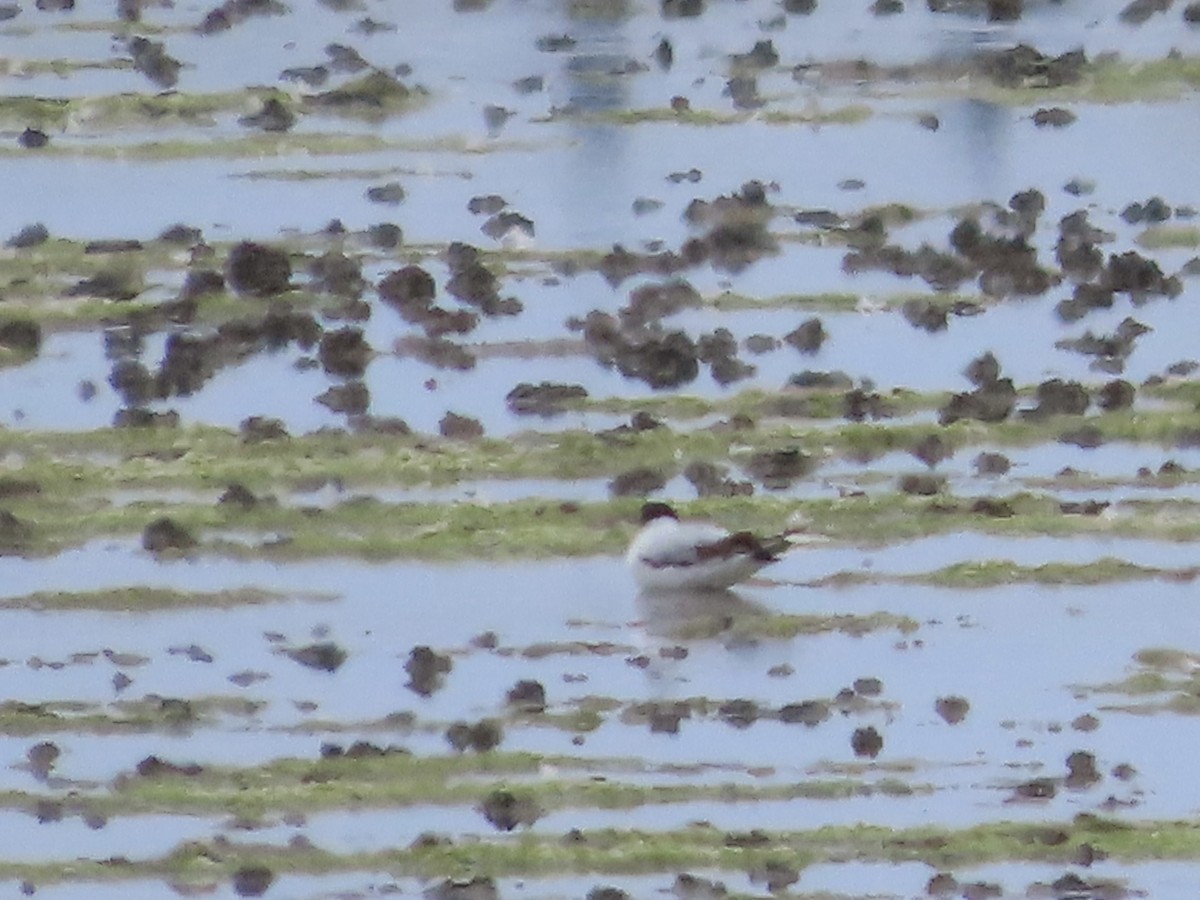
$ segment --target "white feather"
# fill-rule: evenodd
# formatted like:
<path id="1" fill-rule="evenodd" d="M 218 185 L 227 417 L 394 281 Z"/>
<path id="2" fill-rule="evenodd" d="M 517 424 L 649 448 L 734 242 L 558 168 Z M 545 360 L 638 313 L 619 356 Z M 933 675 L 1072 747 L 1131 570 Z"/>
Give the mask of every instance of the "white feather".
<path id="1" fill-rule="evenodd" d="M 748 578 L 772 560 L 755 557 L 748 552 L 735 552 L 729 555 L 706 558 L 702 549 L 730 537 L 728 530 L 714 524 L 698 522 L 681 522 L 671 517 L 659 517 L 647 523 L 633 539 L 625 556 L 636 583 L 645 590 L 724 590 Z"/>

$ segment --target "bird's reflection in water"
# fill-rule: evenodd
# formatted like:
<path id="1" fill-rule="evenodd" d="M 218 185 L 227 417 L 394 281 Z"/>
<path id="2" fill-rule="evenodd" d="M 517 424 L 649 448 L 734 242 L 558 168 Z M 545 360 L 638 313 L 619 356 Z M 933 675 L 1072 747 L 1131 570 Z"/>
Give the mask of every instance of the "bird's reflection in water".
<path id="1" fill-rule="evenodd" d="M 636 601 L 641 623 L 647 634 L 675 640 L 714 638 L 728 632 L 739 619 L 761 617 L 769 614 L 768 608 L 748 600 L 733 590 L 703 590 L 673 589 L 669 590 L 644 590 L 639 593 Z"/>

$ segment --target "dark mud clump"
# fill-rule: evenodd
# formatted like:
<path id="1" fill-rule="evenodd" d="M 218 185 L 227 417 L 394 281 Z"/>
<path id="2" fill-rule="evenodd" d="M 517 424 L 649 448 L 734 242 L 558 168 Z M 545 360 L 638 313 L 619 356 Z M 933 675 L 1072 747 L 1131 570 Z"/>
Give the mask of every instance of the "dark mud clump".
<path id="1" fill-rule="evenodd" d="M 1132 202 L 1121 211 L 1121 217 L 1127 224 L 1150 223 L 1161 223 L 1167 221 L 1171 216 L 1173 211 L 1170 205 L 1160 197 L 1154 196 L 1144 202 Z"/>
<path id="2" fill-rule="evenodd" d="M 42 334 L 40 326 L 32 320 L 14 319 L 0 323 L 0 347 L 20 355 L 32 357 L 37 355 L 41 348 Z"/>
<path id="3" fill-rule="evenodd" d="M 397 342 L 397 347 L 417 359 L 435 368 L 462 371 L 469 371 L 476 366 L 476 358 L 466 347 L 441 337 L 430 337 L 412 336 Z"/>
<path id="4" fill-rule="evenodd" d="M 973 501 L 970 507 L 971 513 L 994 518 L 1010 518 L 1014 516 L 1016 511 L 1011 502 L 994 498 L 982 497 Z"/>
<path id="5" fill-rule="evenodd" d="M 746 699 L 734 699 L 721 704 L 718 709 L 718 714 L 722 720 L 738 729 L 744 729 L 750 727 L 759 719 L 761 714 L 758 705 L 754 701 Z"/>
<path id="6" fill-rule="evenodd" d="M 408 308 L 424 308 L 433 302 L 436 292 L 436 285 L 432 276 L 424 269 L 415 265 L 409 265 L 388 274 L 378 284 L 378 293 L 381 299 L 401 311 Z"/>
<path id="7" fill-rule="evenodd" d="M 425 891 L 424 895 L 432 900 L 500 900 L 500 894 L 493 879 L 485 876 L 475 876 L 469 879 L 457 880 L 448 878 Z"/>
<path id="8" fill-rule="evenodd" d="M 818 352 L 828 337 L 822 322 L 819 318 L 814 317 L 805 321 L 785 336 L 783 340 L 801 353 L 811 355 Z"/>
<path id="9" fill-rule="evenodd" d="M 148 778 L 171 777 L 195 777 L 203 774 L 204 768 L 198 764 L 177 764 L 162 759 L 155 755 L 144 757 L 136 766 L 135 771 L 139 777 Z"/>
<path id="10" fill-rule="evenodd" d="M 647 467 L 640 467 L 617 474 L 609 484 L 609 491 L 612 497 L 644 497 L 664 488 L 667 480 L 666 476 L 661 470 Z"/>
<path id="11" fill-rule="evenodd" d="M 958 696 L 938 697 L 935 703 L 935 711 L 947 724 L 954 725 L 958 724 L 966 718 L 970 708 L 969 701 L 965 698 Z"/>
<path id="12" fill-rule="evenodd" d="M 225 290 L 225 278 L 218 272 L 207 269 L 190 269 L 186 276 L 176 301 L 181 304 L 191 304 L 207 295 L 218 295 Z"/>
<path id="13" fill-rule="evenodd" d="M 1080 210 L 1061 219 L 1059 225 L 1059 236 L 1055 250 L 1056 259 L 1065 274 L 1078 281 L 1085 281 L 1094 277 L 1099 273 L 1104 263 L 1104 257 L 1097 244 L 1113 239 L 1113 235 L 1091 225 L 1086 210 Z"/>
<path id="14" fill-rule="evenodd" d="M 1127 409 L 1133 406 L 1136 393 L 1135 387 L 1128 381 L 1121 379 L 1115 379 L 1103 385 L 1096 400 L 1101 409 L 1107 412 Z"/>
<path id="15" fill-rule="evenodd" d="M 953 448 L 940 434 L 932 433 L 927 435 L 910 448 L 910 453 L 927 466 L 931 468 L 952 457 L 954 452 Z"/>
<path id="16" fill-rule="evenodd" d="M 516 240 L 531 240 L 536 236 L 535 223 L 527 217 L 515 211 L 507 210 L 490 217 L 485 221 L 480 230 L 489 237 L 499 241 Z"/>
<path id="17" fill-rule="evenodd" d="M 744 467 L 747 473 L 769 490 L 786 490 L 796 481 L 809 476 L 817 467 L 816 458 L 794 447 L 775 450 L 757 452 L 748 459 Z"/>
<path id="18" fill-rule="evenodd" d="M 1156 14 L 1166 12 L 1171 5 L 1170 0 L 1131 0 L 1122 10 L 1119 17 L 1122 22 L 1132 25 L 1140 25 L 1147 21 Z"/>
<path id="19" fill-rule="evenodd" d="M 735 481 L 728 477 L 728 469 L 706 461 L 693 461 L 685 467 L 683 474 L 696 491 L 698 497 L 724 497 L 749 496 L 754 493 L 754 485 L 746 481 Z"/>
<path id="20" fill-rule="evenodd" d="M 1177 276 L 1165 276 L 1158 264 L 1133 250 L 1120 254 L 1110 254 L 1101 277 L 1101 284 L 1108 289 L 1129 294 L 1135 300 L 1140 300 L 1149 295 L 1172 297 L 1177 296 L 1182 290 L 1182 284 Z"/>
<path id="21" fill-rule="evenodd" d="M 26 755 L 30 770 L 34 777 L 40 780 L 46 780 L 61 754 L 60 748 L 51 741 L 43 741 L 33 745 L 27 750 Z"/>
<path id="22" fill-rule="evenodd" d="M 684 217 L 690 224 L 708 226 L 705 236 L 686 241 L 680 252 L 684 259 L 694 263 L 707 259 L 715 268 L 737 273 L 765 256 L 778 252 L 778 244 L 768 227 L 775 210 L 767 199 L 767 186 L 757 181 L 749 181 L 733 194 L 720 196 L 715 201 L 693 200 L 685 210 Z M 740 91 L 735 87 L 731 92 L 736 105 L 752 108 L 761 104 L 753 77 L 737 76 L 729 81 L 731 85 L 745 85 L 748 90 Z"/>
<path id="23" fill-rule="evenodd" d="M 735 68 L 750 69 L 765 69 L 772 68 L 778 65 L 781 60 L 772 40 L 758 40 L 750 50 L 744 53 L 736 53 L 731 55 L 730 59 L 731 63 Z"/>
<path id="24" fill-rule="evenodd" d="M 913 298 L 906 301 L 902 306 L 901 311 L 904 317 L 914 328 L 918 328 L 932 334 L 947 329 L 949 321 L 949 310 L 943 305 L 930 300 L 919 298 Z"/>
<path id="25" fill-rule="evenodd" d="M 381 280 L 378 286 L 378 295 L 399 313 L 404 320 L 423 329 L 428 337 L 437 338 L 449 333 L 465 334 L 473 330 L 478 323 L 478 315 L 470 310 L 448 310 L 432 305 L 437 291 L 433 276 L 417 265 L 410 265 L 390 273 Z"/>
<path id="26" fill-rule="evenodd" d="M 379 223 L 369 227 L 365 234 L 366 241 L 373 247 L 383 250 L 390 250 L 395 249 L 403 243 L 403 233 L 401 228 L 393 223 Z"/>
<path id="27" fill-rule="evenodd" d="M 329 251 L 312 261 L 309 267 L 309 273 L 312 279 L 311 286 L 315 289 L 341 298 L 354 299 L 360 298 L 367 286 L 367 281 L 363 278 L 361 263 L 357 260 L 337 251 Z"/>
<path id="28" fill-rule="evenodd" d="M 131 268 L 116 266 L 100 270 L 90 277 L 82 279 L 64 292 L 67 297 L 89 296 L 116 301 L 129 301 L 137 297 L 143 289 L 140 273 Z"/>
<path id="29" fill-rule="evenodd" d="M 778 715 L 781 722 L 788 724 L 802 724 L 811 728 L 821 724 L 829 719 L 831 715 L 831 710 L 827 702 L 819 700 L 810 700 L 786 705 L 780 708 Z"/>
<path id="30" fill-rule="evenodd" d="M 934 496 L 945 490 L 947 482 L 946 477 L 927 473 L 916 474 L 910 473 L 900 477 L 898 487 L 904 493 L 919 496 Z"/>
<path id="31" fill-rule="evenodd" d="M 288 12 L 288 8 L 277 0 L 226 0 L 224 2 L 210 10 L 196 29 L 201 34 L 211 34 L 230 29 L 255 16 L 282 15 Z"/>
<path id="32" fill-rule="evenodd" d="M 47 227 L 40 223 L 35 223 L 24 227 L 16 234 L 5 242 L 5 246 L 15 249 L 28 249 L 45 243 L 50 237 Z"/>
<path id="33" fill-rule="evenodd" d="M 525 713 L 541 713 L 545 711 L 546 705 L 546 694 L 544 686 L 538 680 L 524 679 L 519 681 L 507 692 L 506 699 L 508 706 Z"/>
<path id="34" fill-rule="evenodd" d="M 541 817 L 542 811 L 536 801 L 526 796 L 519 796 L 505 789 L 499 789 L 488 794 L 480 805 L 480 811 L 491 825 L 498 830 L 511 831 L 520 826 L 530 827 Z"/>
<path id="35" fill-rule="evenodd" d="M 467 208 L 469 212 L 475 215 L 494 215 L 499 213 L 507 206 L 507 202 L 502 196 L 492 194 L 472 197 L 468 202 Z"/>
<path id="36" fill-rule="evenodd" d="M 185 552 L 198 546 L 198 541 L 189 530 L 168 517 L 162 517 L 148 524 L 143 531 L 142 540 L 143 548 L 152 553 Z"/>
<path id="37" fill-rule="evenodd" d="M 234 246 L 229 253 L 226 268 L 227 280 L 232 289 L 240 294 L 263 297 L 276 295 L 289 290 L 292 271 L 290 259 L 285 251 L 250 241 L 244 241 Z"/>
<path id="38" fill-rule="evenodd" d="M 367 189 L 365 196 L 369 202 L 389 205 L 398 205 L 406 199 L 406 192 L 399 182 L 393 181 L 380 185 L 372 186 Z"/>
<path id="39" fill-rule="evenodd" d="M 1020 412 L 1022 417 L 1035 420 L 1057 415 L 1083 415 L 1090 404 L 1090 395 L 1080 382 L 1051 379 L 1038 385 L 1036 391 L 1037 406 Z"/>
<path id="40" fill-rule="evenodd" d="M 318 357 L 323 368 L 328 374 L 342 377 L 359 378 L 363 375 L 372 355 L 372 350 L 360 328 L 346 327 L 324 334 L 321 339 L 318 350 Z"/>
<path id="41" fill-rule="evenodd" d="M 630 293 L 628 304 L 619 310 L 619 316 L 622 326 L 626 329 L 638 329 L 682 310 L 698 308 L 702 302 L 699 292 L 689 283 L 681 279 L 674 279 L 665 283 L 641 285 Z"/>
<path id="42" fill-rule="evenodd" d="M 1076 121 L 1076 115 L 1069 110 L 1061 107 L 1049 107 L 1047 108 L 1040 108 L 1033 113 L 1032 120 L 1035 126 L 1059 128 L 1065 127 Z"/>
<path id="43" fill-rule="evenodd" d="M 883 737 L 872 725 L 854 730 L 851 739 L 851 748 L 856 756 L 874 758 L 878 756 L 883 747 Z"/>
<path id="44" fill-rule="evenodd" d="M 421 696 L 429 697 L 444 684 L 444 676 L 452 670 L 452 659 L 447 655 L 438 653 L 426 645 L 419 645 L 412 649 L 404 667 L 409 677 L 406 687 Z"/>
<path id="45" fill-rule="evenodd" d="M 240 483 L 235 482 L 229 484 L 218 499 L 218 506 L 234 507 L 244 510 L 254 509 L 260 502 L 259 498 L 244 485 Z"/>
<path id="46" fill-rule="evenodd" d="M 664 19 L 689 18 L 695 18 L 701 16 L 705 9 L 705 0 L 660 0 L 660 11 Z"/>
<path id="47" fill-rule="evenodd" d="M 1067 757 L 1066 762 L 1068 772 L 1064 782 L 1066 788 L 1074 790 L 1083 790 L 1091 787 L 1101 781 L 1102 777 L 1097 767 L 1094 755 L 1085 751 L 1074 751 Z"/>
<path id="48" fill-rule="evenodd" d="M 248 865 L 237 869 L 232 876 L 233 889 L 238 896 L 249 897 L 259 897 L 266 893 L 274 881 L 274 874 L 268 867 L 259 865 Z"/>
<path id="49" fill-rule="evenodd" d="M 867 390 L 863 388 L 853 388 L 842 395 L 842 414 L 848 421 L 857 422 L 890 418 L 893 414 L 892 408 L 878 392 Z"/>
<path id="50" fill-rule="evenodd" d="M 1055 281 L 1054 275 L 1037 265 L 1037 250 L 1027 241 L 1036 226 L 1036 220 L 1044 205 L 1044 198 L 1038 192 L 1025 192 L 1012 198 L 1015 216 L 1005 212 L 996 212 L 998 233 L 985 229 L 977 218 L 965 218 L 950 233 L 950 243 L 956 252 L 978 270 L 980 289 L 993 296 L 1036 296 L 1046 291 Z M 1037 200 L 1026 199 L 1032 194 Z"/>
<path id="51" fill-rule="evenodd" d="M 251 416 L 239 423 L 239 435 L 244 444 L 253 444 L 267 441 L 282 440 L 287 440 L 289 435 L 282 420 L 276 418 L 260 416 Z"/>
<path id="52" fill-rule="evenodd" d="M 335 413 L 356 416 L 364 414 L 368 410 L 370 402 L 370 393 L 366 385 L 360 381 L 352 381 L 347 383 L 333 386 L 316 396 L 315 400 Z"/>
<path id="53" fill-rule="evenodd" d="M 50 136 L 43 130 L 31 127 L 26 127 L 18 137 L 17 142 L 19 146 L 25 149 L 37 150 L 47 147 L 50 142 Z"/>
<path id="54" fill-rule="evenodd" d="M 932 897 L 949 897 L 958 895 L 962 889 L 958 881 L 950 873 L 940 872 L 930 878 L 926 886 L 926 893 Z"/>
<path id="55" fill-rule="evenodd" d="M 587 894 L 585 900 L 629 900 L 630 895 L 626 892 L 616 887 L 605 885 L 599 885 L 590 889 Z"/>
<path id="56" fill-rule="evenodd" d="M 339 87 L 306 97 L 305 103 L 314 107 L 331 112 L 362 116 L 370 120 L 378 120 L 404 108 L 412 99 L 414 91 L 397 78 L 383 71 L 374 69 L 355 80 L 345 83 Z M 359 54 L 350 48 L 342 48 L 357 56 L 357 61 L 349 62 L 346 54 L 338 54 L 332 65 L 355 65 L 359 61 L 366 65 Z"/>
<path id="57" fill-rule="evenodd" d="M 752 376 L 758 371 L 754 365 L 746 363 L 737 357 L 738 344 L 732 332 L 722 326 L 712 332 L 701 335 L 697 343 L 697 354 L 700 361 L 709 365 L 713 379 L 720 385 L 725 386 Z"/>
<path id="58" fill-rule="evenodd" d="M 277 97 L 268 97 L 263 102 L 259 110 L 253 113 L 242 116 L 237 120 L 241 125 L 271 133 L 280 133 L 288 131 L 294 126 L 297 120 L 294 112 Z"/>
<path id="59" fill-rule="evenodd" d="M 114 413 L 112 427 L 117 429 L 130 428 L 147 429 L 156 428 L 175 428 L 179 426 L 180 420 L 178 413 L 173 410 L 159 412 L 143 408 L 123 408 Z"/>
<path id="60" fill-rule="evenodd" d="M 306 667 L 331 673 L 336 671 L 347 659 L 346 651 L 333 642 L 318 642 L 304 647 L 287 649 L 285 652 L 288 657 Z"/>
<path id="61" fill-rule="evenodd" d="M 679 873 L 676 878 L 669 892 L 681 900 L 718 900 L 728 895 L 728 890 L 724 883 L 703 878 L 687 873 Z"/>
<path id="62" fill-rule="evenodd" d="M 987 56 L 981 61 L 983 71 L 1001 87 L 1012 88 L 1053 88 L 1077 83 L 1082 79 L 1087 60 L 1083 50 L 1068 51 L 1056 57 L 1047 56 L 1029 45 L 1020 44 L 1015 47 Z"/>
<path id="63" fill-rule="evenodd" d="M 590 352 L 604 367 L 615 367 L 626 377 L 642 381 L 656 389 L 675 387 L 692 382 L 699 375 L 700 347 L 683 331 L 665 331 L 656 323 L 647 326 L 626 329 L 616 317 L 594 309 L 583 319 L 570 319 L 567 326 L 583 332 L 584 340 Z"/>
<path id="64" fill-rule="evenodd" d="M 1013 412 L 1017 399 L 1016 389 L 1011 379 L 1000 377 L 1000 366 L 992 353 L 988 352 L 968 365 L 965 374 L 976 386 L 974 391 L 954 394 L 945 406 L 939 410 L 939 424 L 946 425 L 965 419 L 972 419 L 985 422 L 998 422 L 1007 419 Z"/>
<path id="65" fill-rule="evenodd" d="M 447 742 L 459 753 L 469 750 L 482 753 L 492 750 L 500 744 L 503 738 L 503 731 L 499 722 L 491 719 L 484 719 L 472 724 L 464 721 L 455 722 L 446 729 L 445 736 Z"/>
<path id="66" fill-rule="evenodd" d="M 798 868 L 789 864 L 776 860 L 772 860 L 752 869 L 748 872 L 751 883 L 762 883 L 772 895 L 779 894 L 785 891 L 799 880 L 801 872 Z"/>
<path id="67" fill-rule="evenodd" d="M 176 86 L 182 65 L 179 60 L 167 54 L 164 43 L 152 41 L 143 37 L 132 37 L 127 44 L 135 70 L 144 75 L 159 88 L 167 89 Z"/>
<path id="68" fill-rule="evenodd" d="M 1057 784 L 1053 778 L 1037 778 L 1017 785 L 1013 789 L 1013 799 L 1022 800 L 1048 800 L 1054 798 L 1057 793 Z"/>
<path id="69" fill-rule="evenodd" d="M 642 381 L 656 389 L 662 389 L 681 386 L 695 380 L 699 373 L 699 360 L 698 347 L 688 335 L 680 331 L 671 331 L 659 336 L 654 336 L 626 345 L 616 357 L 617 368 L 624 376 Z"/>
<path id="70" fill-rule="evenodd" d="M 649 703 L 644 710 L 648 726 L 651 733 L 667 734 L 678 734 L 683 720 L 691 718 L 691 709 L 685 701 L 665 702 Z"/>
<path id="71" fill-rule="evenodd" d="M 439 422 L 439 432 L 441 436 L 453 440 L 472 440 L 482 437 L 485 432 L 484 425 L 477 419 L 448 411 Z"/>
<path id="72" fill-rule="evenodd" d="M 521 311 L 522 305 L 514 298 L 501 299 L 499 292 L 499 280 L 480 260 L 478 250 L 471 245 L 455 242 L 447 250 L 446 258 L 450 268 L 451 277 L 446 284 L 446 291 L 464 303 L 478 309 L 486 316 L 515 315 Z"/>
<path id="73" fill-rule="evenodd" d="M 1114 373 L 1123 371 L 1126 361 L 1133 351 L 1137 340 L 1152 329 L 1131 317 L 1126 317 L 1111 334 L 1097 335 L 1090 331 L 1078 338 L 1058 340 L 1055 344 L 1055 348 L 1068 350 L 1087 356 L 1096 357 L 1090 368 Z"/>
<path id="74" fill-rule="evenodd" d="M 522 383 L 513 388 L 506 396 L 506 403 L 510 411 L 517 415 L 535 415 L 543 417 L 551 417 L 563 413 L 573 403 L 587 398 L 588 392 L 580 385 L 542 382 L 538 384 Z"/>

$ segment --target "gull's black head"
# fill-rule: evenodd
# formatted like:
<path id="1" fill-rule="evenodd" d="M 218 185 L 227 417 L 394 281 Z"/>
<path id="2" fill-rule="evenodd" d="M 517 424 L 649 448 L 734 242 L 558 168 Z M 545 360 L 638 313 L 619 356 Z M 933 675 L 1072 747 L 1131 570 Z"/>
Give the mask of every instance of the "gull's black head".
<path id="1" fill-rule="evenodd" d="M 640 519 L 643 525 L 660 518 L 666 518 L 677 520 L 678 516 L 672 507 L 665 503 L 656 501 L 646 503 L 642 506 Z"/>

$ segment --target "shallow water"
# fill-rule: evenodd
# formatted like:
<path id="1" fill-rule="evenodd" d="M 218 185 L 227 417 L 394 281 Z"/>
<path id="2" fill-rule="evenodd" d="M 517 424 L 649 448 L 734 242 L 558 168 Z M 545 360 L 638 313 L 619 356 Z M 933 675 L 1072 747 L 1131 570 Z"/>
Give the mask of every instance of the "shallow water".
<path id="1" fill-rule="evenodd" d="M 649 400 L 674 393 L 724 401 L 749 388 L 775 393 L 802 370 L 843 371 L 857 384 L 933 394 L 968 390 L 964 366 L 990 349 L 1020 389 L 1057 376 L 1096 388 L 1119 375 L 1139 387 L 1134 416 L 1165 408 L 1140 385 L 1193 354 L 1195 278 L 1183 277 L 1177 298 L 1127 296 L 1068 325 L 1055 310 L 1074 288 L 1069 278 L 1034 298 L 986 298 L 971 279 L 958 289 L 982 308 L 931 334 L 906 321 L 898 297 L 946 299 L 922 280 L 882 270 L 847 275 L 845 236 L 795 222 L 794 213 L 829 209 L 852 223 L 874 208 L 908 205 L 913 221 L 889 226 L 889 242 L 942 249 L 964 210 L 1037 188 L 1047 202 L 1030 243 L 1051 270 L 1059 220 L 1079 209 L 1113 237 L 1099 246 L 1106 256 L 1138 247 L 1171 276 L 1196 254 L 1192 245 L 1151 249 L 1123 208 L 1160 195 L 1189 226 L 1200 198 L 1194 175 L 1198 99 L 1187 72 L 1130 99 L 1067 91 L 1006 94 L 957 66 L 1025 41 L 1052 55 L 1078 48 L 1140 64 L 1200 54 L 1200 34 L 1173 8 L 1135 27 L 1120 20 L 1121 1 L 1030 3 L 1018 23 L 987 24 L 980 10 L 936 15 L 917 2 L 895 17 L 870 16 L 866 4 L 822 3 L 811 16 L 786 15 L 774 1 L 710 2 L 698 18 L 667 18 L 658 3 L 496 0 L 471 13 L 431 0 L 337 14 L 321 4 L 203 36 L 191 31 L 208 9 L 191 2 L 144 10 L 147 27 L 71 28 L 112 17 L 110 6 L 81 0 L 74 14 L 26 10 L 0 30 L 3 95 L 92 99 L 49 131 L 50 153 L 16 149 L 24 121 L 6 117 L 0 237 L 41 221 L 55 238 L 153 238 L 176 221 L 196 226 L 214 246 L 250 239 L 291 246 L 299 288 L 309 258 L 339 246 L 364 265 L 370 411 L 432 436 L 447 410 L 477 419 L 491 436 L 612 429 L 630 416 L 592 411 L 518 417 L 505 404 L 516 382 L 581 384 L 593 399 Z M 556 783 L 769 791 L 795 785 L 856 790 L 859 796 L 664 801 L 651 792 L 627 808 L 580 802 L 546 810 L 527 833 L 553 840 L 574 830 L 808 831 L 825 825 L 959 828 L 996 822 L 1067 823 L 1082 812 L 1138 821 L 1195 819 L 1200 805 L 1185 748 L 1200 737 L 1184 688 L 1128 695 L 1113 685 L 1151 669 L 1136 655 L 1155 646 L 1193 652 L 1190 581 L 1147 574 L 1132 581 L 953 589 L 926 584 L 948 566 L 1008 559 L 1024 567 L 1121 561 L 1158 570 L 1191 571 L 1192 543 L 1094 533 L 1000 537 L 982 528 L 917 539 L 812 540 L 734 596 L 641 596 L 616 556 L 464 561 L 246 560 L 215 553 L 159 560 L 122 532 L 41 558 L 0 555 L 0 602 L 33 594 L 155 587 L 214 592 L 261 588 L 278 596 L 265 602 L 155 609 L 1 609 L 0 787 L 18 793 L 0 809 L 0 867 L 117 858 L 156 863 L 189 842 L 286 845 L 300 838 L 336 855 L 400 852 L 429 830 L 466 842 L 509 843 L 476 808 L 491 789 Z M 731 194 L 753 179 L 766 185 L 777 249 L 740 268 L 703 263 L 681 272 L 707 302 L 663 320 L 695 337 L 716 328 L 780 338 L 814 314 L 830 336 L 818 353 L 741 351 L 754 375 L 723 386 L 707 371 L 671 392 L 628 379 L 595 360 L 566 322 L 596 309 L 616 314 L 649 273 L 612 285 L 585 261 L 614 247 L 675 249 L 702 232 L 684 218 L 690 203 Z M 146 757 L 253 771 L 283 759 L 318 760 L 323 743 L 397 745 L 426 760 L 452 755 L 445 729 L 489 717 L 504 720 L 501 753 L 531 752 L 544 764 L 509 776 L 470 771 L 471 800 L 341 803 L 306 811 L 270 803 L 256 821 L 180 808 L 121 810 L 122 786 Z M 128 66 L 20 76 L 33 62 L 125 60 L 124 37 L 144 30 L 181 61 L 180 95 L 277 86 L 295 104 L 317 90 L 280 79 L 281 69 L 328 62 L 325 45 L 340 42 L 428 93 L 413 110 L 376 119 L 310 112 L 262 154 L 238 149 L 236 139 L 262 136 L 236 122 L 259 102 L 240 94 L 209 119 L 112 125 L 95 118 L 97 98 L 160 90 Z M 1113 502 L 1105 516 L 1137 522 L 1136 500 L 1177 501 L 1176 520 L 1191 523 L 1196 484 L 1138 481 L 1138 468 L 1200 467 L 1200 450 L 1155 436 L 1084 449 L 1043 436 L 995 446 L 1015 464 L 1002 478 L 977 477 L 970 462 L 990 441 L 984 427 L 938 467 L 955 498 L 1015 494 Z M 104 338 L 129 330 L 123 313 L 48 327 L 38 354 L 0 367 L 0 425 L 16 434 L 105 430 L 124 403 L 110 384 Z M 477 244 L 523 312 L 483 319 L 461 342 L 480 357 L 469 370 L 438 369 L 411 354 L 416 329 L 378 298 L 373 285 L 407 262 L 426 267 L 448 309 L 446 244 Z M 313 399 L 339 380 L 294 346 L 227 365 L 190 396 L 151 402 L 189 424 L 235 428 L 250 415 L 277 417 L 296 435 L 349 423 Z M 610 499 L 611 475 L 577 480 L 481 470 L 448 485 L 346 485 L 316 476 L 312 490 L 272 491 L 286 508 L 332 508 L 360 494 L 395 503 L 496 505 L 531 497 L 593 505 Z M 925 862 L 826 861 L 804 869 L 792 891 L 833 896 L 921 896 L 936 870 Z M 863 460 L 831 450 L 814 473 L 771 495 L 803 506 L 859 484 L 875 498 L 893 495 L 898 477 L 926 466 L 895 448 Z M 321 897 L 424 892 L 438 881 L 410 878 L 402 860 L 393 871 L 276 872 L 270 896 Z M 498 879 L 502 897 L 580 897 L 600 883 L 643 897 L 670 891 L 677 872 L 574 874 L 569 870 Z M 115 886 L 62 870 L 35 887 L 48 898 L 160 896 L 169 881 L 125 872 Z M 1157 897 L 1189 885 L 1187 864 L 1141 860 L 1080 870 Z M 520 254 L 484 235 L 468 201 L 491 193 L 534 221 L 537 234 Z M 124 487 L 103 496 L 118 509 L 211 507 L 224 485 Z M 770 38 L 781 60 L 757 75 L 761 109 L 739 111 L 726 90 L 732 57 Z M 1127 316 L 1148 326 L 1115 373 L 1055 342 L 1114 331 Z M 1008 860 L 954 872 L 1019 897 L 1069 867 Z M 451 669 L 427 697 L 413 690 L 404 663 L 421 644 L 449 656 Z M 68 804 L 62 820 L 35 824 L 38 798 L 118 805 L 102 828 Z M 173 297 L 183 279 L 184 251 L 147 272 L 146 305 Z M 285 652 L 328 640 L 348 655 L 334 673 L 306 667 Z M 505 696 L 522 679 L 545 687 L 547 715 L 514 713 Z M 829 703 L 830 717 L 812 726 L 779 722 L 779 709 L 808 700 Z M 1066 758 L 1079 750 L 1095 755 L 1098 783 L 1068 788 Z M 149 325 L 138 359 L 153 370 L 177 325 Z M 397 250 L 370 249 L 360 232 L 382 221 L 404 229 Z M 645 709 L 691 704 L 674 733 L 651 728 Z M 767 887 L 735 867 L 697 873 L 757 895 Z M 1065 128 L 1036 127 L 1031 117 L 1042 106 L 1067 106 L 1077 118 Z M 919 67 L 910 77 L 864 78 L 847 61 Z M 761 623 L 781 614 L 811 617 L 796 636 L 774 637 Z M 842 420 L 789 418 L 796 439 L 839 430 Z M 1053 799 L 1019 800 L 1016 788 L 1036 777 L 1057 780 Z M 855 733 L 872 727 L 884 740 L 877 758 L 855 755 Z M 724 460 L 735 480 L 758 437 L 749 431 Z M 370 201 L 367 189 L 396 180 L 407 195 L 397 206 Z M 201 874 L 209 897 L 237 896 L 225 871 Z M 27 753 L 41 741 L 61 751 L 48 772 L 30 766 Z M 668 424 L 700 435 L 727 416 L 718 411 Z M 950 725 L 935 704 L 952 695 L 970 702 L 964 720 Z M 932 403 L 891 423 L 938 430 Z M 657 496 L 686 501 L 694 490 L 675 470 Z M 376 140 L 361 152 L 327 152 L 330 135 Z M 366 36 L 353 27 L 364 15 L 393 20 L 397 30 Z M 663 116 L 674 96 L 686 97 L 698 118 Z M 761 309 L 717 309 L 725 293 L 757 301 Z M 537 39 L 567 35 L 576 43 L 557 53 L 539 49 Z M 669 70 L 652 59 L 662 36 L 675 48 Z M 2 250 L 0 276 L 26 259 L 26 250 Z M 543 75 L 544 89 L 520 94 L 515 80 Z M 811 586 L 842 574 L 864 579 L 851 587 Z M 63 289 L 91 272 L 51 272 Z M 4 457 L 5 474 L 21 474 L 19 448 Z M 1066 467 L 1109 483 L 1055 478 Z M 324 305 L 317 318 L 330 331 L 343 323 Z M 1080 197 L 1064 189 L 1073 178 L 1095 183 Z M 513 113 L 488 125 L 489 104 Z M 319 234 L 338 218 L 347 236 Z M 150 144 L 182 141 L 182 156 Z M 865 627 L 874 613 L 905 618 Z M 856 298 L 830 309 L 828 293 Z M 183 721 L 163 713 L 190 702 Z"/>

